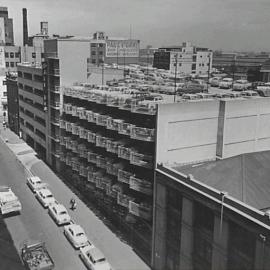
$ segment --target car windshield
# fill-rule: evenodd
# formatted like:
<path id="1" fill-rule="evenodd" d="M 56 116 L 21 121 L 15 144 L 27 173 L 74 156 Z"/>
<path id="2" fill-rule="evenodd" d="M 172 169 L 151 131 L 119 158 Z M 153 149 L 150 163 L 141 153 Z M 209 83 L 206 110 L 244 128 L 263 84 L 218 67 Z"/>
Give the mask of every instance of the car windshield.
<path id="1" fill-rule="evenodd" d="M 52 194 L 49 194 L 44 197 L 48 198 L 52 198 L 53 197 Z"/>
<path id="2" fill-rule="evenodd" d="M 75 235 L 77 236 L 83 236 L 85 234 L 82 232 L 80 232 Z"/>
<path id="3" fill-rule="evenodd" d="M 95 261 L 96 263 L 105 262 L 106 259 L 105 258 L 101 258 Z"/>
<path id="4" fill-rule="evenodd" d="M 68 213 L 66 211 L 62 211 L 58 214 L 60 215 L 64 215 Z"/>

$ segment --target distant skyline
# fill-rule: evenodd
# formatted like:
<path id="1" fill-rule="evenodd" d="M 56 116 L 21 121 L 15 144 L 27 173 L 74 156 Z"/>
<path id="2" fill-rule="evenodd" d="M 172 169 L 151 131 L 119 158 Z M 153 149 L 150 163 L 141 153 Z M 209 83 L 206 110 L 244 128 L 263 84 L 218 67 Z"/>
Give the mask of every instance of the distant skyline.
<path id="1" fill-rule="evenodd" d="M 90 36 L 96 31 L 103 31 L 109 36 L 129 37 L 131 28 L 132 38 L 141 39 L 141 48 L 149 44 L 155 47 L 171 45 L 179 45 L 185 41 L 191 41 L 194 45 L 208 47 L 212 49 L 247 51 L 270 51 L 270 0 L 149 0 L 75 0 L 2 0 L 0 5 L 8 7 L 9 15 L 13 19 L 15 44 L 22 45 L 22 7 L 28 8 L 28 27 L 29 35 L 39 33 L 40 21 L 49 21 L 49 34 Z"/>

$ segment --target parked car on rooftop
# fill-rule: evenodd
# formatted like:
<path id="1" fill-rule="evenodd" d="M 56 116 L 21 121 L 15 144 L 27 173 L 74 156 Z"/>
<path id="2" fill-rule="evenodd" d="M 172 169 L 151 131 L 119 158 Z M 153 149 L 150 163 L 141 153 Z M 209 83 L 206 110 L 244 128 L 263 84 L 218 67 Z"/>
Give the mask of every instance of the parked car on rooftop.
<path id="1" fill-rule="evenodd" d="M 248 89 L 251 88 L 252 84 L 250 83 L 246 80 L 236 80 L 234 84 L 233 85 L 233 91 L 243 91 Z"/>
<path id="2" fill-rule="evenodd" d="M 231 78 L 224 78 L 224 80 L 223 78 L 221 82 L 220 80 L 219 87 L 219 88 L 228 89 L 230 89 L 231 88 L 233 83 L 233 79 Z"/>

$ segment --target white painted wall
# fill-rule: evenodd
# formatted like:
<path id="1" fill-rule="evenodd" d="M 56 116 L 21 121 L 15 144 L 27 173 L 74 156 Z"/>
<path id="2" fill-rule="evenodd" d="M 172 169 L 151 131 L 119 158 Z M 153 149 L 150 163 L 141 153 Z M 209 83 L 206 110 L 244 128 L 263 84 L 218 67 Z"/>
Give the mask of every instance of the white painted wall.
<path id="1" fill-rule="evenodd" d="M 170 104 L 162 104 L 158 106 L 157 123 L 157 136 L 156 161 L 159 163 L 171 164 L 176 163 L 189 163 L 215 159 L 217 156 L 217 149 L 221 158 L 226 158 L 246 153 L 270 150 L 270 98 L 253 98 L 251 99 L 234 99 L 190 102 Z M 225 106 L 220 106 L 220 102 L 225 102 Z"/>
<path id="2" fill-rule="evenodd" d="M 60 69 L 60 85 L 69 85 L 75 82 L 83 82 L 87 81 L 87 58 L 90 57 L 90 41 L 82 40 L 74 40 L 69 39 L 65 40 L 58 40 L 58 54 Z"/>

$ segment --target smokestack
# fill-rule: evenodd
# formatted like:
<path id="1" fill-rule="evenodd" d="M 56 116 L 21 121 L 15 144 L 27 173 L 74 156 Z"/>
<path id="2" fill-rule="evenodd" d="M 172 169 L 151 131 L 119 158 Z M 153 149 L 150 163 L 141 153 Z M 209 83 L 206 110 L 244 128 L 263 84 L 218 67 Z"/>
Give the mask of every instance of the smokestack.
<path id="1" fill-rule="evenodd" d="M 23 15 L 23 43 L 24 47 L 26 45 L 28 45 L 28 33 L 27 18 L 27 9 L 25 8 L 22 9 Z"/>

